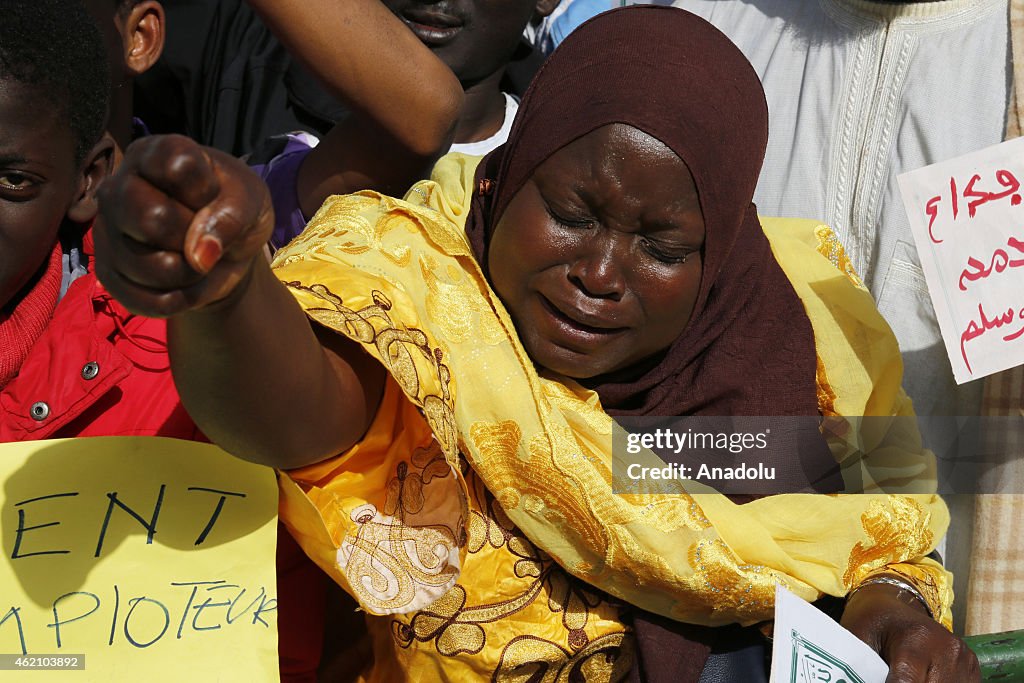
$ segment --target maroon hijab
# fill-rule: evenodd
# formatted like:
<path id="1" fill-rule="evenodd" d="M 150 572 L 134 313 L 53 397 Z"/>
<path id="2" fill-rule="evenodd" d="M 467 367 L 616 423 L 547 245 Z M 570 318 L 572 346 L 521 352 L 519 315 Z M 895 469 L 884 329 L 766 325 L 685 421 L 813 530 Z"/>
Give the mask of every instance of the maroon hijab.
<path id="1" fill-rule="evenodd" d="M 739 49 L 707 21 L 685 11 L 670 7 L 634 6 L 607 12 L 583 24 L 561 44 L 539 71 L 521 103 L 507 143 L 487 156 L 477 174 L 493 181 L 491 193 L 475 195 L 466 231 L 485 270 L 488 238 L 508 204 L 539 164 L 560 148 L 595 129 L 611 123 L 627 123 L 662 141 L 684 161 L 695 179 L 706 226 L 702 282 L 690 324 L 655 366 L 625 382 L 591 384 L 610 413 L 624 415 L 817 415 L 814 337 L 802 304 L 771 252 L 751 202 L 767 142 L 767 106 L 758 77 Z"/>
<path id="2" fill-rule="evenodd" d="M 593 130 L 612 123 L 628 124 L 662 141 L 685 162 L 695 180 L 706 227 L 702 279 L 694 311 L 687 327 L 658 361 L 625 381 L 589 381 L 612 415 L 818 416 L 814 333 L 801 302 L 774 257 L 751 202 L 768 140 L 768 113 L 764 94 L 756 73 L 740 51 L 714 26 L 685 10 L 658 6 L 631 6 L 604 13 L 585 23 L 567 38 L 540 69 L 522 101 L 507 143 L 486 157 L 477 171 L 478 183 L 465 231 L 486 274 L 489 237 L 509 202 L 541 163 L 557 150 Z M 637 611 L 635 622 L 639 652 L 633 680 L 697 681 L 720 630 L 689 626 Z M 772 428 L 779 487 L 832 489 L 834 480 L 822 483 L 821 471 L 835 465 L 814 420 L 783 438 Z"/>

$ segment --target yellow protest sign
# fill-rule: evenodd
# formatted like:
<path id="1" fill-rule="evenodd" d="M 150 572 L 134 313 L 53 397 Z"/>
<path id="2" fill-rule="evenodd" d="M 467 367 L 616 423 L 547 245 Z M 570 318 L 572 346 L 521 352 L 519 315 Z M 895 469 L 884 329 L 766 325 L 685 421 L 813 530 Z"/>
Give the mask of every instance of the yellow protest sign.
<path id="1" fill-rule="evenodd" d="M 278 680 L 275 560 L 277 521 L 277 490 L 273 470 L 239 461 L 212 445 L 152 437 L 110 437 L 0 444 L 0 533 L 3 556 L 0 573 L 0 680 L 162 681 L 205 680 L 230 681 L 274 681 Z"/>

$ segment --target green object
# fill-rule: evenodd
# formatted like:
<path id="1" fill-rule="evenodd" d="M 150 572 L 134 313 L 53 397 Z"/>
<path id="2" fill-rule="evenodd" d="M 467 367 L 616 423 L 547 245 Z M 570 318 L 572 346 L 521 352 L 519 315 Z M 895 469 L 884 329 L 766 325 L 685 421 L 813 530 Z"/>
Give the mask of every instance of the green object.
<path id="1" fill-rule="evenodd" d="M 1024 683 L 1024 630 L 1009 632 L 971 636 L 963 639 L 979 659 L 983 681 L 1002 683 Z"/>

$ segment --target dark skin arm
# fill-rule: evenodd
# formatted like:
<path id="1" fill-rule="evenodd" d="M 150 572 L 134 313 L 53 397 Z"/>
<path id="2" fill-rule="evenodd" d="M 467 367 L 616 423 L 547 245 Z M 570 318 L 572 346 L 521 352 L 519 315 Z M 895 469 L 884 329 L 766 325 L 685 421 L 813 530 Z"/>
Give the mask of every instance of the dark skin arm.
<path id="1" fill-rule="evenodd" d="M 176 383 L 183 402 L 199 426 L 213 441 L 243 459 L 280 468 L 292 468 L 323 460 L 355 444 L 368 427 L 383 389 L 384 371 L 355 344 L 333 333 L 315 331 L 295 300 L 274 275 L 262 253 L 273 219 L 267 187 L 241 161 L 178 136 L 144 138 L 131 145 L 119 170 L 100 190 L 101 215 L 95 230 L 97 274 L 109 291 L 134 313 L 168 318 L 169 353 Z"/>
<path id="2" fill-rule="evenodd" d="M 273 221 L 264 186 L 238 163 L 212 150 L 202 150 L 186 140 L 173 138 L 137 142 L 117 179 L 106 186 L 103 217 L 97 230 L 98 273 L 109 289 L 135 313 L 168 318 L 169 349 L 181 399 L 207 435 L 240 457 L 284 469 L 316 462 L 348 448 L 365 432 L 383 389 L 384 371 L 353 343 L 312 327 L 291 296 L 271 274 L 260 253 Z M 376 0 L 249 0 L 286 47 L 352 108 L 352 115 L 336 126 L 305 160 L 298 181 L 301 207 L 310 216 L 327 196 L 368 188 L 399 195 L 450 143 L 462 100 L 462 87 L 449 69 Z M 310 415 L 345 416 L 312 421 Z"/>
<path id="3" fill-rule="evenodd" d="M 101 216 L 96 229 L 97 273 L 108 289 L 134 313 L 168 318 L 169 353 L 180 396 L 199 426 L 212 439 L 239 457 L 280 468 L 291 468 L 322 460 L 350 447 L 365 433 L 383 389 L 384 371 L 354 343 L 312 327 L 290 294 L 274 277 L 262 254 L 274 220 L 266 186 L 239 161 L 179 137 L 144 139 L 132 145 L 118 174 L 102 189 Z M 290 51 L 322 78 L 331 91 L 349 104 L 353 113 L 313 151 L 299 180 L 303 208 L 311 214 L 327 195 L 365 189 L 399 192 L 411 184 L 450 143 L 462 100 L 462 88 L 452 72 L 377 0 L 249 0 Z"/>
<path id="4" fill-rule="evenodd" d="M 376 0 L 248 0 L 287 49 L 337 97 L 349 106 L 351 114 L 336 124 L 304 160 L 297 178 L 300 208 L 311 217 L 329 195 L 372 189 L 400 197 L 414 181 L 424 176 L 435 159 L 449 148 L 463 101 L 463 88 L 451 70 L 382 4 Z"/>
<path id="5" fill-rule="evenodd" d="M 462 98 L 462 88 L 455 76 L 427 47 L 382 4 L 376 0 L 247 0 L 289 51 L 336 95 L 343 98 L 358 116 L 378 123 L 409 151 L 425 156 L 433 155 L 454 129 Z"/>
<path id="6" fill-rule="evenodd" d="M 900 588 L 884 584 L 873 584 L 862 587 L 849 599 L 841 620 L 842 625 L 874 649 L 891 667 L 885 683 L 980 683 L 980 670 L 977 658 L 964 642 L 952 634 L 930 617 L 922 604 Z"/>

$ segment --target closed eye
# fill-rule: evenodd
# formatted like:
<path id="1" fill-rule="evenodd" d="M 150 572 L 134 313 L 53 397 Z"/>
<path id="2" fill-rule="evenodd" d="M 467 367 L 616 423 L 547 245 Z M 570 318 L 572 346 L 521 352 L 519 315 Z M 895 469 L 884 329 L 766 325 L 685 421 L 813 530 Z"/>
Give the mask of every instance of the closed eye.
<path id="1" fill-rule="evenodd" d="M 695 250 L 683 247 L 671 247 L 667 245 L 660 244 L 648 238 L 643 238 L 642 243 L 643 249 L 651 256 L 662 263 L 671 264 L 681 264 L 686 262 L 689 256 L 695 253 Z"/>
<path id="2" fill-rule="evenodd" d="M 566 215 L 568 212 L 556 210 L 549 204 L 545 201 L 545 207 L 548 214 L 555 222 L 561 225 L 572 228 L 588 228 L 592 226 L 596 223 L 595 219 L 585 215 L 573 214 Z"/>

